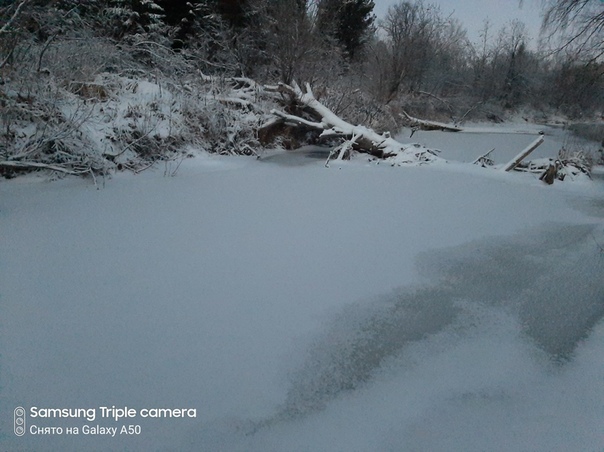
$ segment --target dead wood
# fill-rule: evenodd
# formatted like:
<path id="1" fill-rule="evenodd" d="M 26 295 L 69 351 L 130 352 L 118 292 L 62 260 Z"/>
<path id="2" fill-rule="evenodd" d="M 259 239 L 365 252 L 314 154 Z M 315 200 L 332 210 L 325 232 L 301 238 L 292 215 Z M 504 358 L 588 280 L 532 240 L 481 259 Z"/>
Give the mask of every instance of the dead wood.
<path id="1" fill-rule="evenodd" d="M 471 163 L 475 164 L 483 166 L 481 167 L 493 166 L 494 162 L 490 155 L 495 149 L 496 148 L 492 148 L 491 150 L 477 158 L 476 160 Z"/>
<path id="2" fill-rule="evenodd" d="M 542 173 L 539 179 L 543 181 L 549 185 L 552 185 L 557 176 L 557 169 L 555 164 L 550 164 L 546 170 Z"/>
<path id="3" fill-rule="evenodd" d="M 388 132 L 381 134 L 364 126 L 351 124 L 339 117 L 327 107 L 316 99 L 309 84 L 307 84 L 304 92 L 296 83 L 292 85 L 280 84 L 278 88 L 279 92 L 288 99 L 287 105 L 289 112 L 274 110 L 270 112 L 285 124 L 319 132 L 319 139 L 326 140 L 338 139 L 350 142 L 350 147 L 343 154 L 349 154 L 349 150 L 367 153 L 379 158 L 388 158 L 405 154 L 405 162 L 421 161 L 423 162 L 435 160 L 434 154 L 425 149 L 418 152 L 412 145 L 404 145 L 390 137 Z M 262 128 L 275 127 L 270 124 Z"/>
<path id="4" fill-rule="evenodd" d="M 441 131 L 458 132 L 463 130 L 462 128 L 434 121 L 423 120 L 418 118 L 413 117 L 403 110 L 401 116 L 414 131 L 416 130 L 437 131 Z"/>
<path id="5" fill-rule="evenodd" d="M 511 161 L 504 165 L 502 169 L 507 172 L 512 170 L 518 166 L 522 161 L 538 147 L 543 143 L 545 137 L 541 136 L 528 146 L 515 157 Z"/>

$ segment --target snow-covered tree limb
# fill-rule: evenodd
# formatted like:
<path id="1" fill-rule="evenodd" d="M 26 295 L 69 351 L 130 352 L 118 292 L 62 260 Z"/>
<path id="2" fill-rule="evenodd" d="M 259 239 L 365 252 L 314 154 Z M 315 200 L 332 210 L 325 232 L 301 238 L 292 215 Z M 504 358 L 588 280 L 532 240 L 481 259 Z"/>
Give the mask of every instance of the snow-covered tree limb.
<path id="1" fill-rule="evenodd" d="M 545 137 L 541 136 L 528 146 L 509 162 L 501 168 L 504 171 L 510 171 L 517 167 L 524 159 L 538 147 L 543 143 Z"/>
<path id="2" fill-rule="evenodd" d="M 392 158 L 398 163 L 407 163 L 432 161 L 437 158 L 432 151 L 417 145 L 405 145 L 391 138 L 389 133 L 380 134 L 371 129 L 361 125 L 353 125 L 339 117 L 315 98 L 310 85 L 306 83 L 305 92 L 294 82 L 292 85 L 280 84 L 279 91 L 290 96 L 298 106 L 299 115 L 290 114 L 275 110 L 271 112 L 287 124 L 302 126 L 321 131 L 320 138 L 341 138 L 348 141 L 351 148 L 357 151 L 367 153 L 382 158 Z M 306 114 L 310 119 L 300 116 Z"/>
<path id="3" fill-rule="evenodd" d="M 454 132 L 458 132 L 462 130 L 460 127 L 454 126 L 438 122 L 425 120 L 410 116 L 408 113 L 403 110 L 401 116 L 404 119 L 410 123 L 411 127 L 416 128 L 420 130 L 434 130 Z"/>
<path id="4" fill-rule="evenodd" d="M 280 118 L 286 123 L 292 125 L 296 125 L 309 127 L 313 129 L 321 130 L 325 130 L 323 122 L 316 122 L 304 119 L 298 116 L 287 114 L 282 112 L 278 110 L 272 109 L 271 113 Z"/>

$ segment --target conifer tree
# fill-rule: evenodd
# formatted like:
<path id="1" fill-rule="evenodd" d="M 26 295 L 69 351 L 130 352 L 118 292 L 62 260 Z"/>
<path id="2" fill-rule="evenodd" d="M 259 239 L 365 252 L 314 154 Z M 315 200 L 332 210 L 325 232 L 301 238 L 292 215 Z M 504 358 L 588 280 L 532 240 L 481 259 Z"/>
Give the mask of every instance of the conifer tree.
<path id="1" fill-rule="evenodd" d="M 365 42 L 368 36 L 375 19 L 373 14 L 374 2 L 371 0 L 321 0 L 318 6 L 317 24 L 321 32 L 335 39 L 344 50 L 346 54 L 349 58 L 353 58 L 357 52 Z"/>
<path id="2" fill-rule="evenodd" d="M 113 29 L 111 33 L 118 37 L 130 34 L 159 31 L 163 25 L 164 12 L 162 7 L 156 2 L 152 0 L 109 0 L 108 5 L 105 9 L 105 14 L 109 17 Z"/>

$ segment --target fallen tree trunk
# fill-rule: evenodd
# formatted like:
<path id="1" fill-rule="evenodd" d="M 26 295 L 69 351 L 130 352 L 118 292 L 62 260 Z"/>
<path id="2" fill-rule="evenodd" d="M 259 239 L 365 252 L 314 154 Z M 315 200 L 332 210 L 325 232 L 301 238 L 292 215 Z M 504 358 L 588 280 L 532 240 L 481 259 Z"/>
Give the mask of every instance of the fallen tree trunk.
<path id="1" fill-rule="evenodd" d="M 380 134 L 369 128 L 359 125 L 353 125 L 342 119 L 315 98 L 308 83 L 304 92 L 295 82 L 292 86 L 284 84 L 279 84 L 279 91 L 283 94 L 289 95 L 297 107 L 295 112 L 300 114 L 292 114 L 277 110 L 272 110 L 271 113 L 278 117 L 283 123 L 292 126 L 297 126 L 322 132 L 318 135 L 320 139 L 331 139 L 338 138 L 349 141 L 349 145 L 343 148 L 349 148 L 359 152 L 367 153 L 382 159 L 392 158 L 396 161 L 392 163 L 412 163 L 433 161 L 437 159 L 435 152 L 420 145 L 405 145 L 391 138 L 389 133 Z M 274 120 L 260 128 L 260 133 L 264 127 L 274 127 Z"/>
<path id="2" fill-rule="evenodd" d="M 441 131 L 458 132 L 463 130 L 462 128 L 434 121 L 423 120 L 418 118 L 413 117 L 403 110 L 400 116 L 404 119 L 406 119 L 410 126 L 414 129 L 412 133 L 416 130 L 437 131 Z"/>
<path id="3" fill-rule="evenodd" d="M 501 170 L 508 172 L 512 170 L 518 166 L 522 161 L 539 146 L 543 143 L 545 137 L 541 136 L 526 148 L 522 151 L 513 159 L 504 166 Z"/>

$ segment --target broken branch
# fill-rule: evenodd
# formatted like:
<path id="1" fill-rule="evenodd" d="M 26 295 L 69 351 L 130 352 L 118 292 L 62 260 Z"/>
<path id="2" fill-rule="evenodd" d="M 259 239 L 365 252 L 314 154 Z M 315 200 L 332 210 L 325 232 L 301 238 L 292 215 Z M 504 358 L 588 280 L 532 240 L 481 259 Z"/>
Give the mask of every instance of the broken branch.
<path id="1" fill-rule="evenodd" d="M 502 168 L 502 170 L 507 172 L 512 170 L 518 166 L 522 161 L 538 147 L 544 142 L 544 138 L 542 135 L 522 151 Z"/>

